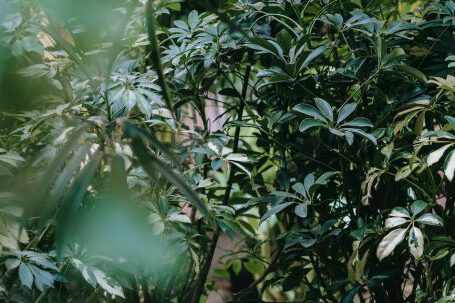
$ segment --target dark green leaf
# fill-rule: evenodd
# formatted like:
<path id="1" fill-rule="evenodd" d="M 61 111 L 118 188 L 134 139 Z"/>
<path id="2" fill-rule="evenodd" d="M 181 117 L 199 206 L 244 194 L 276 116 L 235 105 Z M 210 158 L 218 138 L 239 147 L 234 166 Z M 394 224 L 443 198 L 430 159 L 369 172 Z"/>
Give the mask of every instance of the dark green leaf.
<path id="1" fill-rule="evenodd" d="M 156 172 L 160 172 L 163 176 L 179 190 L 181 194 L 188 198 L 190 203 L 198 209 L 204 216 L 210 216 L 206 207 L 199 198 L 198 196 L 181 177 L 176 174 L 169 166 L 159 159 L 154 155 L 148 152 L 141 140 L 135 139 L 132 144 L 133 151 L 138 158 L 138 159 L 145 170 L 151 177 L 154 177 Z"/>
<path id="2" fill-rule="evenodd" d="M 292 204 L 295 204 L 295 202 L 284 202 L 286 203 L 282 203 L 273 207 L 266 213 L 261 217 L 260 224 L 266 220 L 273 215 L 274 215 L 281 211 L 287 207 Z"/>

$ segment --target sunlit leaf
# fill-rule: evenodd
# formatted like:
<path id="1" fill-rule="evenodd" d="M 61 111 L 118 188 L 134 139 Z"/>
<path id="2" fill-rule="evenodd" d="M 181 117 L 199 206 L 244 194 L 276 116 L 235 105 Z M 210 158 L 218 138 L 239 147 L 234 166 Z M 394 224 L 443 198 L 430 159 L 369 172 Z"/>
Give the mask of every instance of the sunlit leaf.
<path id="1" fill-rule="evenodd" d="M 379 244 L 376 252 L 377 256 L 380 261 L 391 254 L 393 252 L 397 245 L 401 243 L 404 239 L 407 229 L 405 228 L 400 228 L 392 231 L 383 238 Z"/>

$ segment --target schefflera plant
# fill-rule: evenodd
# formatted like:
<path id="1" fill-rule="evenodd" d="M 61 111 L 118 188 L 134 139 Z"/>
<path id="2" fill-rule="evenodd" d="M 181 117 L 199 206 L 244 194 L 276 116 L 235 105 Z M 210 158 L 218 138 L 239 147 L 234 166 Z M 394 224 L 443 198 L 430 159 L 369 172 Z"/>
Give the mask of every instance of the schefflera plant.
<path id="1" fill-rule="evenodd" d="M 402 207 L 397 207 L 393 208 L 385 222 L 385 228 L 390 229 L 400 227 L 389 232 L 382 240 L 379 244 L 377 250 L 377 258 L 381 261 L 392 253 L 397 246 L 405 239 L 407 235 L 409 249 L 415 260 L 417 263 L 423 253 L 424 247 L 424 235 L 419 225 L 443 226 L 443 220 L 437 215 L 429 212 L 421 214 L 427 207 L 428 203 L 420 200 L 416 200 L 410 206 L 410 212 L 406 209 Z"/>

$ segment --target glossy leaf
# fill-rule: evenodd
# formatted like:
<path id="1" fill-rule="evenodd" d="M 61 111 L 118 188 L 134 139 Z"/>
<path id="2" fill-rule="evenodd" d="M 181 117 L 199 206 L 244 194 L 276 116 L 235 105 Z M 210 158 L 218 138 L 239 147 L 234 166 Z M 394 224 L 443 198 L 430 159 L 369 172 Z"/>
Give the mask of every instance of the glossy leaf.
<path id="1" fill-rule="evenodd" d="M 385 236 L 381 241 L 378 246 L 376 254 L 377 254 L 377 257 L 380 261 L 391 254 L 398 245 L 399 244 L 404 240 L 407 230 L 406 228 L 400 228 L 392 231 Z"/>

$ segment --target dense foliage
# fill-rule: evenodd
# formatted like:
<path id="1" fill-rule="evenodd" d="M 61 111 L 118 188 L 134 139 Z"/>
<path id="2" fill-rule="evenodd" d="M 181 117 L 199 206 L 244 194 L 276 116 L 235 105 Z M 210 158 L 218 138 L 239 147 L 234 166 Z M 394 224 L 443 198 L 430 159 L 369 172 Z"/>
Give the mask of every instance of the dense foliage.
<path id="1" fill-rule="evenodd" d="M 108 1 L 0 0 L 0 248 L 1 274 L 0 295 L 3 302 L 204 302 L 211 291 L 216 291 L 213 275 L 231 280 L 232 301 L 354 302 L 455 302 L 454 266 L 455 262 L 455 191 L 452 186 L 455 173 L 455 1 L 339 0 L 236 0 L 220 1 L 204 0 Z M 221 260 L 216 253 L 220 238 L 227 236 L 236 245 L 223 251 Z M 212 262 L 223 266 L 211 271 Z"/>

